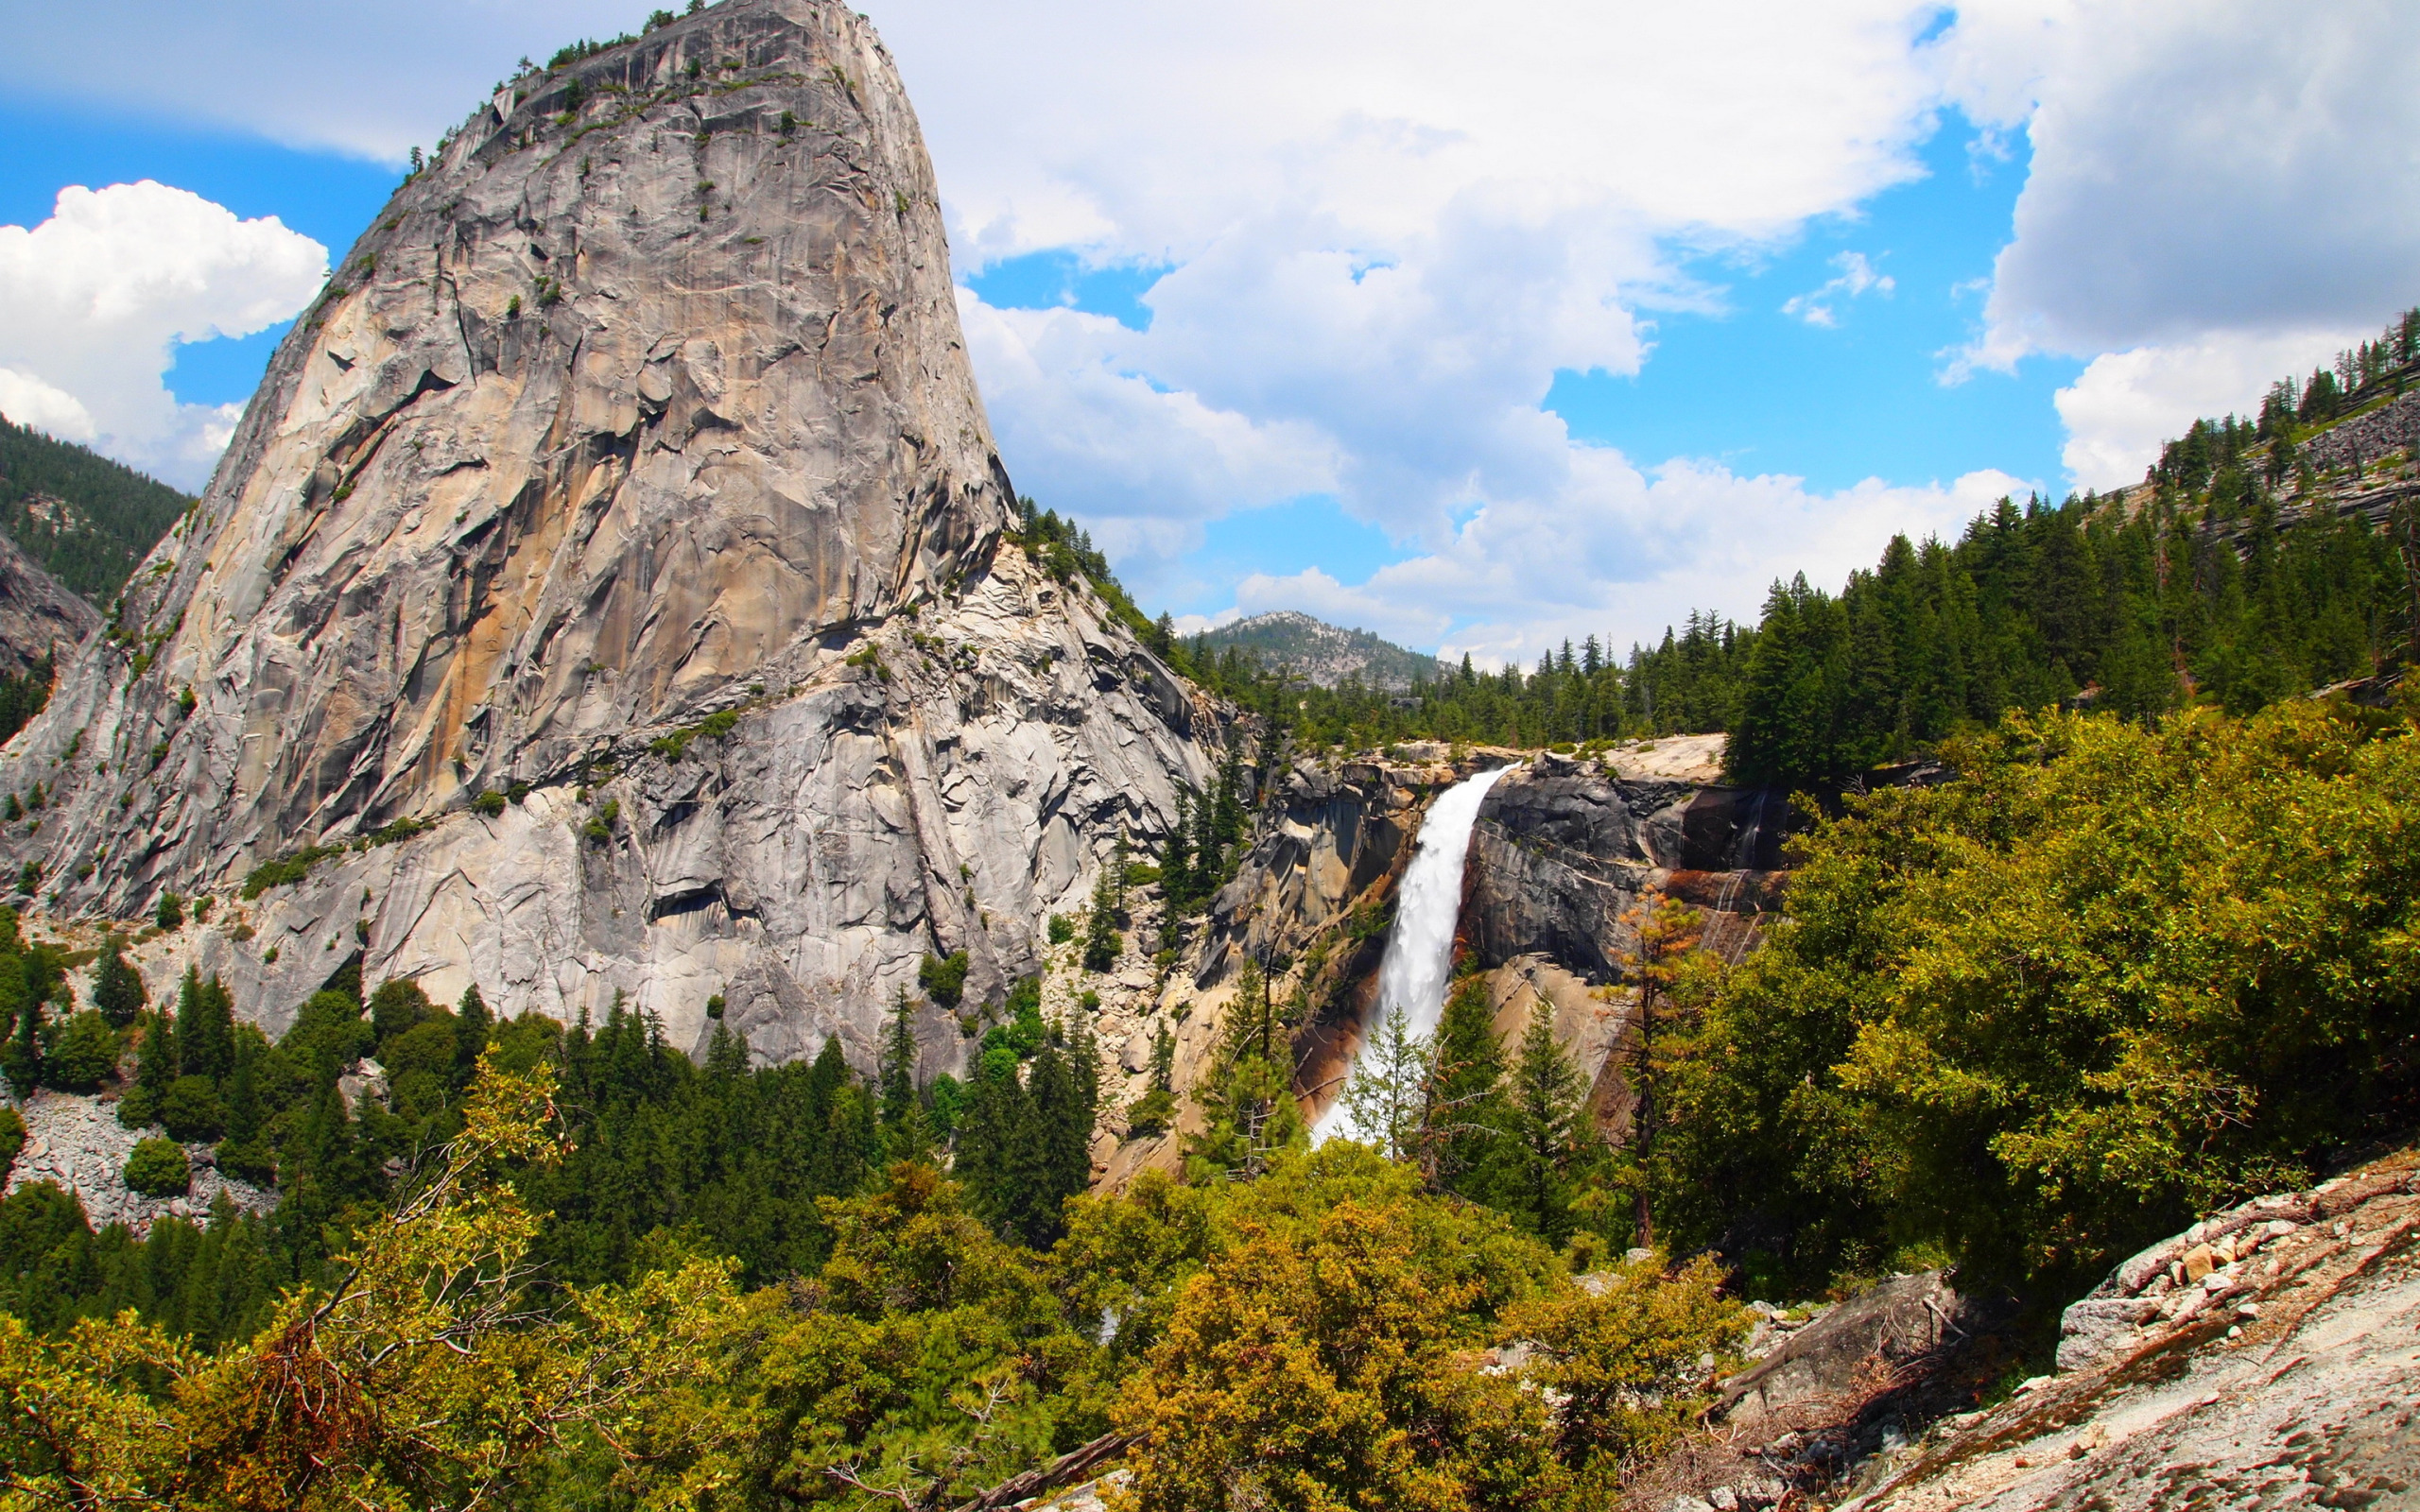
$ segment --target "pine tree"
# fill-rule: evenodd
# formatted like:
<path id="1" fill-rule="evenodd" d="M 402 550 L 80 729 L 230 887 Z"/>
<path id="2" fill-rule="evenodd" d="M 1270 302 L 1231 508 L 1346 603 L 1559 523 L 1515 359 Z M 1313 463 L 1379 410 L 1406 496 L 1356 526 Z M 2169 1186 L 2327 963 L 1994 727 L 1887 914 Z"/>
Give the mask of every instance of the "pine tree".
<path id="1" fill-rule="evenodd" d="M 9 1037 L 0 1054 L 7 1057 L 0 1070 L 4 1070 L 11 1089 L 20 1099 L 32 1094 L 42 1077 L 43 1017 L 42 1000 L 20 988 Z M 11 960 L 2 963 L 11 975 L 16 974 L 17 961 Z"/>
<path id="2" fill-rule="evenodd" d="M 1170 912 L 1182 910 L 1195 898 L 1188 792 L 1180 786 L 1176 794 L 1174 817 L 1162 851 L 1162 885 Z"/>
<path id="3" fill-rule="evenodd" d="M 1586 1085 L 1554 1037 L 1552 1006 L 1542 996 L 1533 1004 L 1530 1022 L 1503 1086 L 1503 1134 L 1492 1152 L 1490 1177 L 1495 1202 L 1548 1243 L 1560 1245 L 1570 1233 L 1574 1168 L 1582 1154 L 1581 1105 Z"/>
<path id="4" fill-rule="evenodd" d="M 954 1150 L 953 1174 L 967 1189 L 971 1207 L 995 1233 L 1012 1238 L 1023 1215 L 1023 1192 L 1036 1154 L 1032 1112 L 1013 1055 L 987 1056 L 977 1066 L 960 1110 Z"/>
<path id="5" fill-rule="evenodd" d="M 1124 946 L 1117 926 L 1117 889 L 1112 874 L 1116 868 L 1112 866 L 1104 868 L 1098 876 L 1092 895 L 1082 954 L 1082 964 L 1087 971 L 1105 971 L 1114 968 Z"/>
<path id="6" fill-rule="evenodd" d="M 1484 978 L 1475 975 L 1459 980 L 1449 994 L 1435 1039 L 1431 1073 L 1426 1085 L 1420 1133 L 1421 1150 L 1433 1182 L 1469 1196 L 1478 1190 L 1478 1175 L 1500 1127 L 1496 1097 L 1505 1068 L 1502 1048 L 1495 1036 Z"/>
<path id="7" fill-rule="evenodd" d="M 466 986 L 457 1009 L 453 1080 L 457 1090 L 467 1088 L 475 1075 L 479 1058 L 486 1049 L 493 1030 L 493 1018 L 476 984 Z"/>
<path id="8" fill-rule="evenodd" d="M 1217 779 L 1217 785 L 1211 808 L 1211 833 L 1221 860 L 1219 870 L 1223 882 L 1225 869 L 1224 860 L 1242 841 L 1246 832 L 1240 739 L 1230 737 Z"/>
<path id="9" fill-rule="evenodd" d="M 891 1160 L 926 1161 L 931 1158 L 931 1140 L 928 1121 L 923 1108 L 916 1077 L 921 1054 L 915 1028 L 915 1001 L 903 986 L 896 990 L 880 1065 L 881 1124 L 888 1155 Z"/>
<path id="10" fill-rule="evenodd" d="M 111 951 L 103 958 L 96 971 L 94 992 L 94 1006 L 113 1028 L 123 1029 L 132 1024 L 147 1005 L 147 995 L 141 977 L 119 951 Z"/>
<path id="11" fill-rule="evenodd" d="M 1357 1136 L 1394 1161 L 1408 1160 L 1418 1153 L 1426 1091 L 1434 1047 L 1426 1038 L 1409 1034 L 1406 1015 L 1394 1010 L 1387 1014 L 1365 1054 L 1357 1058 L 1353 1074 L 1342 1092 L 1348 1122 Z"/>
<path id="12" fill-rule="evenodd" d="M 199 1076 L 216 1084 L 233 1071 L 234 1048 L 232 998 L 216 975 L 203 981 L 196 969 L 189 966 L 181 985 L 177 1013 L 176 1040 L 178 1074 L 182 1076 Z"/>
<path id="13" fill-rule="evenodd" d="M 1687 1040 L 1687 1026 L 1676 1022 L 1675 985 L 1701 938 L 1705 919 L 1699 911 L 1651 889 L 1620 919 L 1636 936 L 1636 949 L 1623 954 L 1621 962 L 1636 985 L 1637 1005 L 1628 1080 L 1635 1102 L 1625 1157 L 1643 1173 L 1652 1166 L 1665 1116 L 1666 1088 L 1670 1081 L 1677 1051 Z M 1650 1198 L 1651 1181 L 1642 1175 L 1634 1186 L 1634 1245 L 1647 1248 L 1655 1243 Z"/>
<path id="14" fill-rule="evenodd" d="M 1196 1180 L 1229 1175 L 1249 1178 L 1259 1175 L 1277 1152 L 1304 1144 L 1308 1132 L 1293 1091 L 1290 1044 L 1277 1034 L 1278 1026 L 1264 975 L 1257 963 L 1247 959 L 1230 1003 L 1219 1059 L 1209 1079 L 1195 1094 L 1205 1114 L 1205 1129 L 1187 1143 L 1187 1176 Z"/>
<path id="15" fill-rule="evenodd" d="M 1060 1044 L 1046 1041 L 1032 1061 L 1027 1091 L 1031 1121 L 1028 1136 L 1036 1156 L 1029 1171 L 1019 1171 L 1028 1185 L 1014 1195 L 1012 1226 L 1020 1241 L 1036 1249 L 1048 1248 L 1063 1230 L 1063 1207 L 1064 1199 L 1087 1189 L 1091 1174 L 1089 1149 L 1094 1109 L 1079 1075 Z"/>

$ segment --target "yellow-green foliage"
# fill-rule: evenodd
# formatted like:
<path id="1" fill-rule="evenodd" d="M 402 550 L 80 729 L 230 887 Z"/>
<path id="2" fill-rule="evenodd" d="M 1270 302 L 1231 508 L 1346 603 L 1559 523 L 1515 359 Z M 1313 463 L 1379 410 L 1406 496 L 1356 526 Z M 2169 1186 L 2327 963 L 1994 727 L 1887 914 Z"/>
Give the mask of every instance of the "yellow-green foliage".
<path id="1" fill-rule="evenodd" d="M 494 1049 L 483 1058 L 457 1135 L 389 1213 L 366 1219 L 323 1284 L 293 1290 L 251 1340 L 205 1354 L 129 1312 L 46 1338 L 0 1314 L 0 1510 L 45 1506 L 232 1508 L 952 1506 L 1090 1439 L 1130 1434 L 1140 1506 L 1578 1508 L 1603 1505 L 1623 1457 L 1652 1451 L 1690 1420 L 1740 1322 L 1703 1263 L 1666 1278 L 1660 1259 L 1582 1280 L 1502 1215 L 1426 1192 L 1418 1172 L 1348 1142 L 1279 1157 L 1260 1180 L 1185 1188 L 1151 1174 L 1128 1197 L 1071 1199 L 1064 1240 L 1046 1255 L 1002 1241 L 967 1209 L 960 1187 L 929 1164 L 901 1161 L 858 1196 L 821 1199 L 833 1248 L 819 1272 L 738 1294 L 734 1263 L 702 1256 L 697 1228 L 658 1228 L 622 1285 L 567 1286 L 533 1260 L 544 1219 L 520 1194 L 565 1155 L 551 1073 Z M 1486 1348 L 1527 1337 L 1540 1345 L 1534 1383 L 1481 1370 Z"/>
<path id="2" fill-rule="evenodd" d="M 1143 1272 L 1198 1270 L 1165 1297 L 1166 1324 L 1143 1308 L 1136 1320 L 1158 1332 L 1142 1369 L 1127 1381 L 1112 1417 L 1147 1445 L 1134 1457 L 1136 1505 L 1146 1510 L 1226 1506 L 1462 1508 L 1602 1505 L 1622 1457 L 1661 1447 L 1692 1419 L 1712 1382 L 1703 1359 L 1726 1355 L 1740 1334 L 1743 1311 L 1718 1299 L 1714 1267 L 1703 1263 L 1668 1280 L 1655 1261 L 1578 1283 L 1499 1214 L 1425 1194 L 1412 1172 L 1349 1143 L 1283 1160 L 1265 1179 L 1187 1203 L 1164 1188 L 1139 1193 L 1132 1206 L 1165 1213 L 1155 1224 L 1099 1209 L 1071 1215 L 1068 1247 Z M 1481 1349 L 1522 1337 L 1543 1344 L 1540 1382 L 1573 1394 L 1574 1407 L 1554 1413 L 1533 1383 L 1478 1369 Z M 1188 1243 L 1207 1246 L 1198 1263 L 1183 1252 Z"/>
<path id="3" fill-rule="evenodd" d="M 332 1289 L 293 1293 L 251 1344 L 204 1358 L 128 1313 L 109 1321 L 83 1320 L 59 1344 L 35 1339 L 15 1317 L 0 1317 L 0 1506 L 361 1507 L 491 1505 L 581 1433 L 613 1444 L 642 1444 L 679 1394 L 713 1383 L 724 1354 L 716 1342 L 732 1314 L 728 1265 L 701 1260 L 648 1273 L 626 1288 L 570 1289 L 542 1302 L 522 1262 L 539 1224 L 504 1178 L 508 1169 L 554 1160 L 549 1075 L 510 1074 L 490 1064 L 466 1109 L 465 1127 L 416 1194 L 363 1234 Z M 717 1440 L 701 1430 L 669 1464 L 648 1466 L 649 1486 L 662 1492 L 714 1480 Z"/>
<path id="4" fill-rule="evenodd" d="M 1710 1233 L 1748 1213 L 1797 1234 L 1801 1263 L 1875 1263 L 1898 1246 L 1943 1244 L 1988 1271 L 2078 1278 L 2237 1195 L 2300 1181 L 2333 1151 L 2409 1119 L 2420 1023 L 2420 747 L 2410 716 L 2298 699 L 2242 720 L 2192 712 L 2155 729 L 2082 714 L 2018 717 L 1945 749 L 1960 779 L 1940 787 L 1876 793 L 1808 839 L 1789 897 L 1789 921 L 1720 989 L 1682 1084 L 1665 1199 Z"/>

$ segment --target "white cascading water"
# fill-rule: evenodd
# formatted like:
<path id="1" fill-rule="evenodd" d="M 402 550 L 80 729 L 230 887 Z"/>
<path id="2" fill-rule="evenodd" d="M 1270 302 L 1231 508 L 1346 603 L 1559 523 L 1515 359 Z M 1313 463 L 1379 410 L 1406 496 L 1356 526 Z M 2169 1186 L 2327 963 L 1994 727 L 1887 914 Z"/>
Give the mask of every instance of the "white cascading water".
<path id="1" fill-rule="evenodd" d="M 1470 836 L 1487 792 L 1512 768 L 1504 767 L 1478 774 L 1447 790 L 1434 800 L 1419 833 L 1416 850 L 1400 885 L 1397 908 L 1380 967 L 1378 999 L 1351 1070 L 1311 1132 L 1315 1143 L 1343 1132 L 1349 1117 L 1342 1090 L 1376 1043 L 1379 1030 L 1392 1014 L 1403 1014 L 1408 1034 L 1418 1038 L 1433 1034 L 1442 1017 Z"/>

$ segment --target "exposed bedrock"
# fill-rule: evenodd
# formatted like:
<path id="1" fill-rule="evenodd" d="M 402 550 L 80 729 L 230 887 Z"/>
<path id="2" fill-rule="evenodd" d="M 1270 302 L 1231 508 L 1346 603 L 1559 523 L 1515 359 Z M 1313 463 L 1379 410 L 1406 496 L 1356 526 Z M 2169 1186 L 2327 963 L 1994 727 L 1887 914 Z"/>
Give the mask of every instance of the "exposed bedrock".
<path id="1" fill-rule="evenodd" d="M 1482 971 L 1500 1037 L 1516 1040 L 1535 1002 L 1546 1001 L 1561 1041 L 1592 1081 L 1590 1110 L 1615 1138 L 1627 1129 L 1634 1099 L 1622 1073 L 1635 1038 L 1622 956 L 1636 946 L 1636 928 L 1623 918 L 1648 890 L 1659 889 L 1706 910 L 1703 944 L 1736 959 L 1754 944 L 1760 916 L 1778 905 L 1787 802 L 1780 795 L 1707 785 L 1720 758 L 1720 736 L 1589 760 L 1413 742 L 1386 760 L 1350 762 L 1333 769 L 1300 761 L 1286 774 L 1235 879 L 1215 900 L 1187 963 L 1194 991 L 1208 993 L 1230 982 L 1248 957 L 1269 968 L 1280 997 L 1304 1001 L 1295 1043 L 1297 1088 L 1316 1109 L 1335 1096 L 1372 1013 L 1396 885 L 1431 799 L 1485 767 L 1519 764 L 1489 794 L 1472 835 L 1459 934 L 1466 964 Z"/>
<path id="2" fill-rule="evenodd" d="M 691 1044 L 716 994 L 762 1056 L 807 1055 L 837 1032 L 864 1065 L 885 1002 L 926 952 L 968 951 L 974 1004 L 1028 967 L 1042 917 L 1079 899 L 1124 828 L 1148 845 L 1171 818 L 1177 783 L 1205 781 L 1225 716 L 1176 680 L 1084 587 L 1055 583 L 1003 537 L 1013 502 L 965 358 L 930 165 L 890 60 L 864 19 L 825 0 L 734 0 L 506 88 L 399 191 L 281 348 L 199 507 L 135 575 L 122 619 L 73 659 L 45 714 L 0 756 L 0 782 L 57 782 L 59 797 L 39 836 L 11 835 L 8 863 L 38 862 L 63 912 L 139 916 L 165 890 L 230 899 L 265 862 L 297 860 L 251 903 L 224 902 L 179 955 L 229 977 L 241 1011 L 274 1027 L 356 950 L 370 980 L 412 975 L 443 998 L 474 980 L 501 1012 L 602 1013 L 619 995 Z M 931 1071 L 963 1054 L 956 1025 L 930 1022 Z"/>
<path id="3" fill-rule="evenodd" d="M 13 541 L 0 536 L 0 675 L 20 676 L 46 657 L 64 662 L 88 634 L 101 624 L 101 615 L 86 601 L 28 558 Z"/>
<path id="4" fill-rule="evenodd" d="M 1547 753 L 1491 790 L 1473 836 L 1461 928 L 1479 963 L 1492 968 L 1524 955 L 1543 957 L 1598 984 L 1615 983 L 1622 974 L 1622 956 L 1636 947 L 1636 928 L 1624 919 L 1646 891 L 1660 890 L 1707 911 L 1704 943 L 1735 959 L 1754 942 L 1757 917 L 1778 903 L 1780 850 L 1789 811 L 1785 797 L 1761 790 L 1708 786 L 1671 778 L 1625 776 L 1615 764 L 1572 761 Z"/>

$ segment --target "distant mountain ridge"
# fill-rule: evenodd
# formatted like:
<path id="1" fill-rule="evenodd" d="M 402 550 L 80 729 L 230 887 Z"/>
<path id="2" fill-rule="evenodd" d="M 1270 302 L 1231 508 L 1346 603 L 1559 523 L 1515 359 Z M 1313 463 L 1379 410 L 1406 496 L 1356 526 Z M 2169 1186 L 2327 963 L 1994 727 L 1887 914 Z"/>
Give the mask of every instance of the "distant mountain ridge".
<path id="1" fill-rule="evenodd" d="M 1291 671 L 1322 687 L 1334 687 L 1355 675 L 1367 685 L 1399 688 L 1439 679 L 1447 670 L 1438 659 L 1404 648 L 1364 629 L 1340 627 L 1300 611 L 1279 610 L 1248 617 L 1193 637 L 1193 644 L 1215 655 L 1231 647 L 1258 657 L 1267 666 Z"/>

